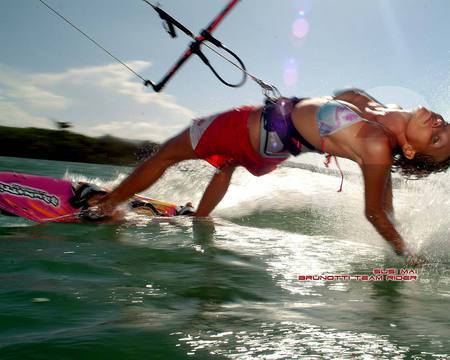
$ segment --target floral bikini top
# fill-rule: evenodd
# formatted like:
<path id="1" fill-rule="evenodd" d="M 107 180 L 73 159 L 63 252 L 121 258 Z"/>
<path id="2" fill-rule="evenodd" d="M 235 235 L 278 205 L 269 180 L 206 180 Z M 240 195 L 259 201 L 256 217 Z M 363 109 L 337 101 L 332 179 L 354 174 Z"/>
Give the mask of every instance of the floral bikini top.
<path id="1" fill-rule="evenodd" d="M 347 106 L 343 104 L 338 100 L 330 100 L 321 106 L 318 110 L 316 115 L 316 119 L 319 131 L 321 137 L 331 135 L 336 132 L 354 124 L 361 121 L 368 121 L 360 117 L 357 113 Z"/>

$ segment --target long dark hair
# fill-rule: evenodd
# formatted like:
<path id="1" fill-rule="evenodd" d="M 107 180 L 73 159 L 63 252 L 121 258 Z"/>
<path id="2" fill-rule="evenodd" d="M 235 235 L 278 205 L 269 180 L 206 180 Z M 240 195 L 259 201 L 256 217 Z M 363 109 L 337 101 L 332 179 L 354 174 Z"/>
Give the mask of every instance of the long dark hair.
<path id="1" fill-rule="evenodd" d="M 430 155 L 426 155 L 417 153 L 413 159 L 409 159 L 405 156 L 400 148 L 396 148 L 393 153 L 393 157 L 392 172 L 399 172 L 403 176 L 409 179 L 417 179 L 424 178 L 428 176 L 433 173 L 443 172 L 447 170 L 450 166 L 450 157 L 443 161 L 439 162 L 435 161 Z"/>

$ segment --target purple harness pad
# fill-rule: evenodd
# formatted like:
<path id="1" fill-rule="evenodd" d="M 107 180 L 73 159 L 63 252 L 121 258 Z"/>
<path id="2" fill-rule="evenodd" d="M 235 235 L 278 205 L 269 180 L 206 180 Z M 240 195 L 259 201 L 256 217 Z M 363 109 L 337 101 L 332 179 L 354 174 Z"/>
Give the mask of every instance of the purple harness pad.
<path id="1" fill-rule="evenodd" d="M 48 177 L 8 172 L 0 172 L 0 209 L 17 216 L 23 217 L 36 222 L 78 222 L 75 216 L 69 216 L 78 212 L 78 210 L 69 204 L 69 199 L 74 195 L 71 182 L 66 180 L 52 178 Z"/>
<path id="2" fill-rule="evenodd" d="M 300 154 L 302 145 L 303 145 L 312 150 L 316 150 L 297 130 L 293 124 L 291 115 L 294 108 L 297 103 L 303 100 L 302 98 L 280 98 L 274 101 L 266 100 L 266 102 L 263 113 L 264 123 L 264 128 L 268 131 L 272 131 L 276 132 L 283 145 L 292 155 L 296 156 Z"/>

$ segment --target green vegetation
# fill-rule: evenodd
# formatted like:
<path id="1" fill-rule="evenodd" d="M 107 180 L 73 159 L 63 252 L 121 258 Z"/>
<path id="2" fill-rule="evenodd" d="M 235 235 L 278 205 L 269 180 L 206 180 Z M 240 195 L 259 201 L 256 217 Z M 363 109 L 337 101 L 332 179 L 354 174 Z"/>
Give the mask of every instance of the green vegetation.
<path id="1" fill-rule="evenodd" d="M 88 137 L 83 135 L 70 132 L 66 130 L 53 130 L 33 128 L 17 128 L 0 126 L 0 156 L 4 156 L 34 158 L 67 161 L 107 164 L 124 165 L 135 165 L 137 161 L 147 156 L 156 150 L 157 144 L 145 141 L 133 143 L 133 142 L 108 136 L 97 138 Z"/>

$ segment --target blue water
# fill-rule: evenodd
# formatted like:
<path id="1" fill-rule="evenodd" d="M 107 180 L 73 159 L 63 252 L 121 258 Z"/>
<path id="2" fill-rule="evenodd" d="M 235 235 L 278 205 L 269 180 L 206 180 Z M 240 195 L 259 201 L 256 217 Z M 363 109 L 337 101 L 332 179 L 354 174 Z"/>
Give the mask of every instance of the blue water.
<path id="1" fill-rule="evenodd" d="M 347 173 L 343 193 L 335 193 L 340 183 L 337 177 L 292 166 L 286 166 L 262 178 L 255 178 L 241 170 L 235 174 L 229 193 L 210 219 L 134 219 L 123 225 L 36 224 L 22 219 L 0 216 L 0 359 L 355 359 L 450 359 L 450 323 L 449 222 L 448 175 L 439 175 L 422 182 L 396 182 L 395 208 L 400 230 L 411 247 L 430 262 L 417 270 L 418 279 L 411 281 L 298 281 L 298 275 L 371 274 L 374 268 L 409 268 L 392 254 L 389 248 L 363 217 L 362 186 L 358 176 Z M 0 157 L 0 171 L 13 171 L 92 181 L 104 186 L 115 186 L 131 168 Z M 180 203 L 198 200 L 212 170 L 196 162 L 188 162 L 170 170 L 163 179 L 144 194 L 160 199 Z"/>

